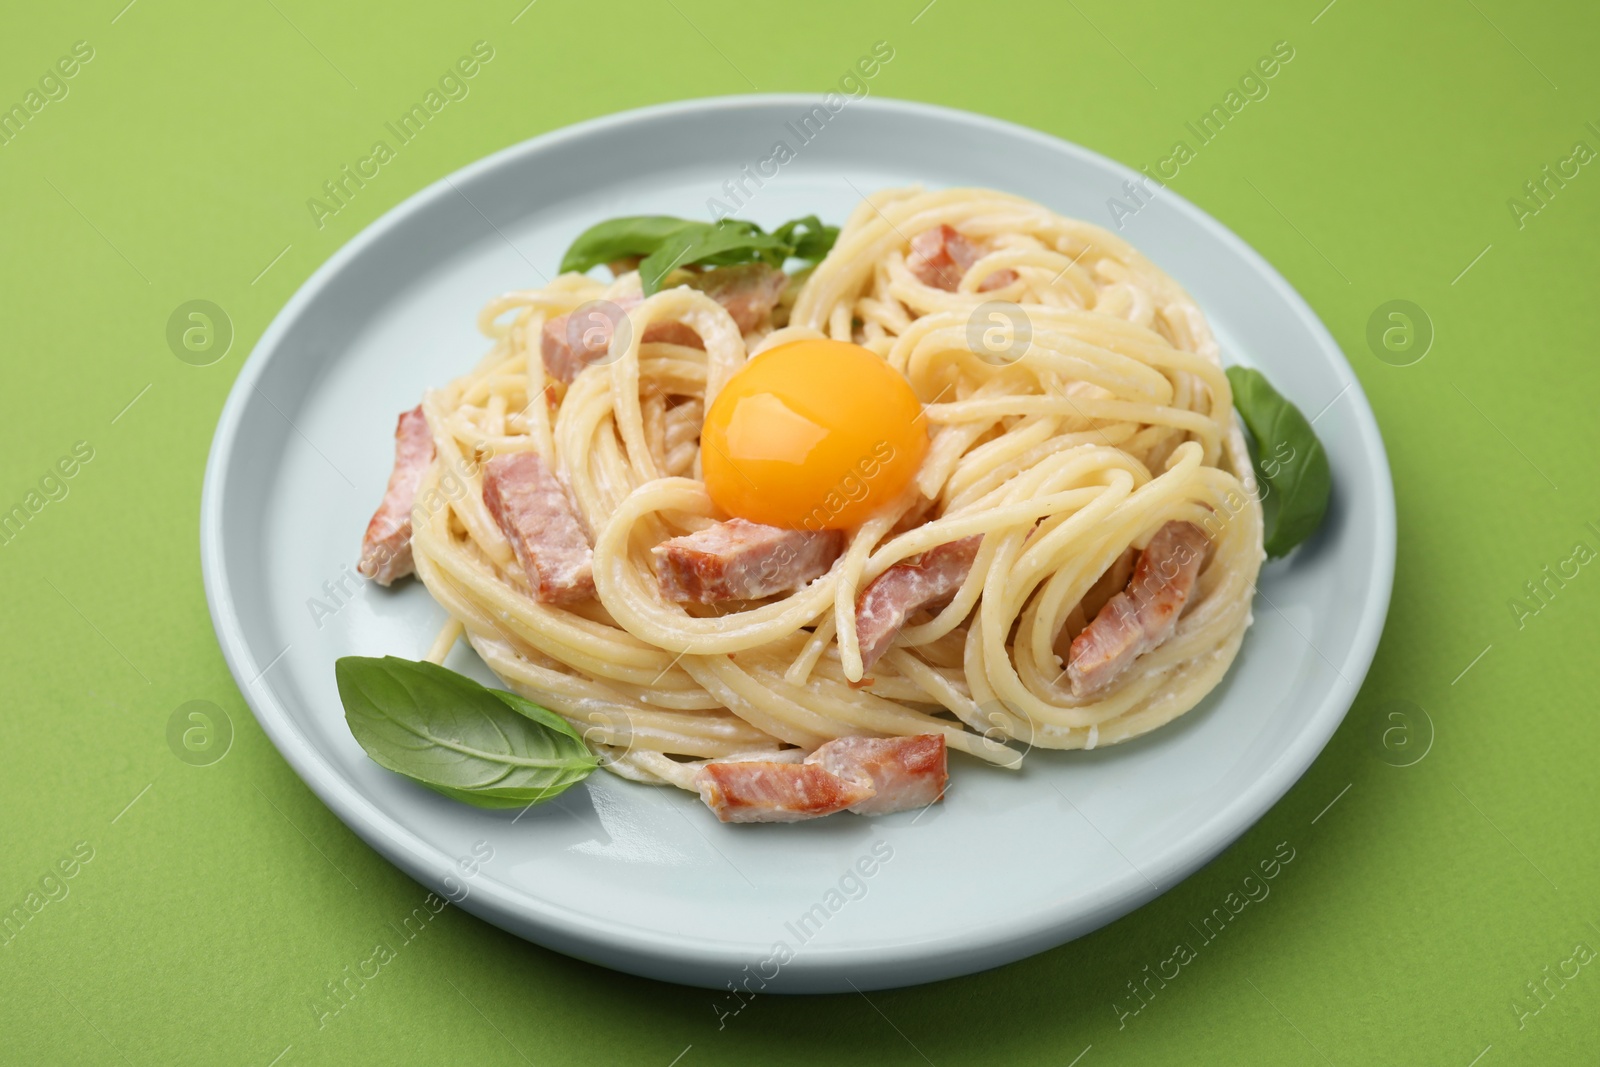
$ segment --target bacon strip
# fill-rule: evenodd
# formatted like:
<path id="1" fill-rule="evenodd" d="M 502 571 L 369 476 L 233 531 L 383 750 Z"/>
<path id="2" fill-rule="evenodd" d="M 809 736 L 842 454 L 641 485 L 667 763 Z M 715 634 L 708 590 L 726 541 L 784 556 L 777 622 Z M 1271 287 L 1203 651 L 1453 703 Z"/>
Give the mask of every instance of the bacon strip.
<path id="1" fill-rule="evenodd" d="M 1070 642 L 1087 627 L 1089 621 L 1095 618 L 1108 601 L 1127 586 L 1133 573 L 1139 555 L 1139 551 L 1129 546 L 1097 579 L 1086 592 L 1078 604 L 1067 615 L 1055 639 L 1054 650 L 1064 663 L 1070 659 Z"/>
<path id="2" fill-rule="evenodd" d="M 849 810 L 860 815 L 877 815 L 927 806 L 942 798 L 948 779 L 946 742 L 942 734 L 927 734 L 907 737 L 874 738 L 868 737 L 846 737 L 827 742 L 806 758 L 805 764 L 820 766 L 843 779 L 871 781 L 875 794 L 850 806 Z"/>
<path id="3" fill-rule="evenodd" d="M 786 273 L 761 262 L 713 269 L 694 275 L 686 284 L 707 294 L 727 310 L 742 334 L 750 332 L 764 324 L 779 301 L 788 280 Z M 615 324 L 607 315 L 590 311 L 576 324 L 569 313 L 546 321 L 541 333 L 541 352 L 547 375 L 570 384 L 584 367 L 608 353 Z M 670 343 L 703 349 L 703 342 L 689 326 L 676 322 L 651 323 L 641 340 L 645 343 Z M 624 313 L 642 302 L 642 296 L 625 295 L 611 302 Z"/>
<path id="4" fill-rule="evenodd" d="M 658 562 L 658 579 L 662 595 L 671 601 L 707 604 L 728 600 L 752 600 L 800 588 L 827 571 L 842 550 L 843 534 L 838 531 L 812 531 L 781 529 L 736 518 L 661 543 L 652 550 Z"/>
<path id="5" fill-rule="evenodd" d="M 414 562 L 411 547 L 412 526 L 411 512 L 422 477 L 434 456 L 434 442 L 421 405 L 399 416 L 395 432 L 395 461 L 384 496 L 364 534 L 357 572 L 385 586 L 413 572 Z"/>
<path id="6" fill-rule="evenodd" d="M 1171 635 L 1195 584 L 1209 544 L 1203 529 L 1193 523 L 1173 521 L 1161 526 L 1140 557 L 1128 587 L 1107 602 L 1087 628 L 1072 641 L 1067 671 L 1074 695 L 1082 698 L 1099 693 L 1117 679 L 1137 657 L 1157 647 Z"/>
<path id="7" fill-rule="evenodd" d="M 485 466 L 483 496 L 486 507 L 511 544 L 537 601 L 550 604 L 566 604 L 593 597 L 592 551 L 584 527 L 560 483 L 536 453 L 520 452 L 495 456 Z"/>
<path id="8" fill-rule="evenodd" d="M 794 822 L 848 810 L 861 815 L 876 815 L 926 806 L 941 799 L 948 779 L 945 738 L 937 733 L 910 737 L 873 738 L 848 737 L 826 742 L 799 764 L 757 761 L 708 763 L 696 773 L 695 784 L 703 800 L 722 822 Z"/>
<path id="9" fill-rule="evenodd" d="M 791 764 L 768 762 L 725 762 L 705 764 L 696 775 L 695 784 L 705 804 L 725 823 L 772 822 L 792 822 L 832 814 L 871 798 L 874 789 L 870 782 L 844 779 L 813 763 Z"/>
<path id="10" fill-rule="evenodd" d="M 759 262 L 712 269 L 696 275 L 687 282 L 689 286 L 705 293 L 727 310 L 742 334 L 750 333 L 765 323 L 781 298 L 789 279 L 784 271 Z"/>
<path id="11" fill-rule="evenodd" d="M 981 534 L 945 543 L 891 567 L 878 576 L 857 599 L 856 628 L 864 669 L 869 669 L 890 646 L 907 619 L 918 610 L 951 595 L 961 587 L 971 569 L 981 542 Z"/>
<path id="12" fill-rule="evenodd" d="M 615 324 L 607 315 L 592 310 L 576 323 L 570 313 L 551 318 L 544 323 L 541 333 L 541 353 L 547 375 L 552 378 L 570 384 L 585 366 L 604 355 L 608 350 Z M 641 302 L 642 296 L 621 296 L 611 302 L 624 313 Z"/>
<path id="13" fill-rule="evenodd" d="M 947 291 L 956 291 L 962 278 L 970 267 L 989 250 L 966 237 L 949 225 L 943 224 L 920 233 L 911 241 L 911 253 L 907 260 L 908 267 L 917 278 L 928 286 Z M 990 273 L 978 286 L 979 291 L 988 291 L 1011 284 L 1019 276 L 1009 268 Z"/>

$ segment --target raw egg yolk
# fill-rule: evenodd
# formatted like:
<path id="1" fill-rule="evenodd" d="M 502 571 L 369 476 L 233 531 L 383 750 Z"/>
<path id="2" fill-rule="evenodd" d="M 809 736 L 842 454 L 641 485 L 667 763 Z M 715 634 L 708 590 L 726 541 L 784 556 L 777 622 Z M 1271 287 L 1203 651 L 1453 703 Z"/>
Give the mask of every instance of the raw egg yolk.
<path id="1" fill-rule="evenodd" d="M 701 459 L 705 483 L 712 500 L 729 515 L 772 526 L 812 530 L 853 528 L 898 497 L 913 480 L 929 444 L 922 407 L 906 379 L 872 351 L 854 344 L 829 340 L 801 340 L 780 345 L 753 358 L 729 380 L 709 408 L 703 425 Z"/>

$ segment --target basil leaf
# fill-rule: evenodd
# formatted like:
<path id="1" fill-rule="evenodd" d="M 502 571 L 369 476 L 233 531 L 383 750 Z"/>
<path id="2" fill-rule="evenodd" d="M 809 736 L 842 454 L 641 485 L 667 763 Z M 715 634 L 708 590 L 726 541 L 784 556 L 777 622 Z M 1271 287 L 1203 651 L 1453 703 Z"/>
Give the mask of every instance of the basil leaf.
<path id="1" fill-rule="evenodd" d="M 342 657 L 335 662 L 336 679 L 348 727 L 373 761 L 450 797 L 483 807 L 521 807 L 547 800 L 588 776 L 599 763 L 572 726 L 555 714 L 515 694 L 487 688 L 462 675 L 432 663 L 395 658 Z"/>
<path id="2" fill-rule="evenodd" d="M 656 251 L 668 239 L 686 229 L 707 226 L 706 224 L 669 216 L 632 216 L 611 219 L 591 227 L 580 235 L 567 250 L 560 265 L 561 272 L 586 271 L 596 266 L 630 256 L 647 256 Z"/>
<path id="3" fill-rule="evenodd" d="M 707 225 L 702 229 L 687 229 L 671 237 L 640 263 L 639 272 L 643 292 L 647 297 L 659 290 L 662 281 L 670 271 L 680 266 L 705 263 L 720 265 L 747 262 L 756 257 L 749 253 L 775 253 L 780 264 L 789 252 L 789 246 L 750 223 L 736 225 L 725 223 L 714 227 Z"/>
<path id="4" fill-rule="evenodd" d="M 595 266 L 631 256 L 643 257 L 639 268 L 644 296 L 655 294 L 673 269 L 690 266 L 724 266 L 760 261 L 779 269 L 791 258 L 814 263 L 828 255 L 838 235 L 838 228 L 824 225 L 815 215 L 786 222 L 770 235 L 754 222 L 730 218 L 711 224 L 667 216 L 631 216 L 607 220 L 588 229 L 573 242 L 562 259 L 561 272 L 586 271 Z"/>
<path id="5" fill-rule="evenodd" d="M 1276 391 L 1260 371 L 1236 366 L 1225 370 L 1234 392 L 1234 403 L 1253 440 L 1256 473 L 1269 489 L 1263 494 L 1265 546 L 1269 558 L 1282 557 L 1313 534 L 1324 518 L 1331 495 L 1332 478 L 1328 456 L 1302 412 Z"/>
<path id="6" fill-rule="evenodd" d="M 816 215 L 790 221 L 779 228 L 773 233 L 791 246 L 793 258 L 816 263 L 824 258 L 834 245 L 839 233 L 839 228 L 822 224 Z M 802 227 L 806 230 L 800 237 L 795 237 L 796 230 Z"/>

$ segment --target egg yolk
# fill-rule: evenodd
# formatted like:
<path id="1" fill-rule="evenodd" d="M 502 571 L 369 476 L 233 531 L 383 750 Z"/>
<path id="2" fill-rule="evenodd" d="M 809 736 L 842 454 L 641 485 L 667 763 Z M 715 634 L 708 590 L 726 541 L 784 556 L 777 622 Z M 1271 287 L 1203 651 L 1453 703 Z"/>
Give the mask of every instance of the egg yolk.
<path id="1" fill-rule="evenodd" d="M 727 514 L 770 526 L 812 530 L 853 528 L 894 500 L 909 486 L 929 446 L 921 405 L 906 379 L 872 351 L 854 344 L 828 340 L 802 340 L 780 345 L 755 357 L 728 380 L 707 411 L 702 432 L 702 471 L 710 498 Z"/>

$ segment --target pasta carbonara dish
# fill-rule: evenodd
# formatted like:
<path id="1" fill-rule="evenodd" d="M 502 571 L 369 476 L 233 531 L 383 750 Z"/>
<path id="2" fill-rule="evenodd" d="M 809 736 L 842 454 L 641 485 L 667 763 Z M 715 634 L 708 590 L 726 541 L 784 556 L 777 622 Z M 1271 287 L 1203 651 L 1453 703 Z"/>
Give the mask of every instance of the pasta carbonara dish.
<path id="1" fill-rule="evenodd" d="M 862 202 L 836 231 L 811 218 L 768 233 L 751 223 L 706 224 L 655 216 L 610 220 L 579 237 L 555 281 L 491 300 L 478 319 L 491 347 L 475 369 L 430 391 L 398 423 L 394 474 L 363 545 L 361 573 L 385 585 L 413 572 L 450 617 L 427 659 L 438 664 L 461 636 L 513 693 L 557 714 L 587 745 L 595 763 L 626 779 L 694 791 L 724 821 L 789 821 L 847 810 L 868 815 L 927 805 L 945 792 L 947 751 L 1010 769 L 1034 749 L 1091 749 L 1148 733 L 1194 707 L 1227 673 L 1246 631 L 1263 550 L 1262 502 L 1228 377 L 1203 312 L 1180 286 L 1116 235 L 1000 191 L 885 189 Z"/>

